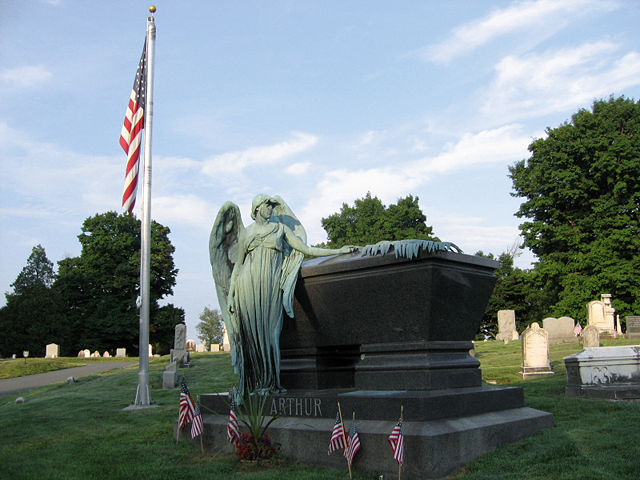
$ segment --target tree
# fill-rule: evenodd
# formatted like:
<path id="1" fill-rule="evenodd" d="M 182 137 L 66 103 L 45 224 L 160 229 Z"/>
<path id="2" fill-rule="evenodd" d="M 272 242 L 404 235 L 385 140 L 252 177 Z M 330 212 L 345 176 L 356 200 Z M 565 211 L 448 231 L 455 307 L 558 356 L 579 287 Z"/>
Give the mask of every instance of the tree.
<path id="1" fill-rule="evenodd" d="M 369 191 L 364 198 L 355 200 L 354 205 L 350 207 L 344 202 L 339 212 L 322 219 L 322 226 L 326 230 L 328 238 L 327 247 L 334 248 L 346 245 L 359 245 L 374 244 L 383 240 L 401 240 L 409 238 L 431 240 L 435 239 L 432 235 L 432 227 L 426 226 L 426 217 L 421 210 L 418 203 L 419 198 L 411 195 L 399 199 L 397 203 L 385 207 L 377 197 L 372 197 Z"/>
<path id="2" fill-rule="evenodd" d="M 198 333 L 198 337 L 204 344 L 208 346 L 213 343 L 221 343 L 223 335 L 223 320 L 220 312 L 216 309 L 211 309 L 205 306 L 203 312 L 199 315 L 200 322 L 195 326 Z"/>
<path id="3" fill-rule="evenodd" d="M 51 287 L 56 277 L 53 267 L 53 263 L 47 258 L 44 248 L 40 245 L 36 245 L 32 250 L 25 266 L 12 284 L 13 292 L 5 294 L 7 303 L 0 311 L 0 339 L 0 355 L 8 356 L 14 353 L 21 354 L 23 350 L 29 350 L 32 356 L 43 356 L 46 344 L 60 341 L 55 329 L 57 321 L 57 299 L 52 293 Z"/>
<path id="4" fill-rule="evenodd" d="M 520 332 L 533 322 L 540 322 L 545 309 L 541 291 L 534 286 L 534 272 L 523 270 L 514 266 L 514 260 L 517 255 L 516 249 L 512 248 L 502 254 L 497 258 L 501 265 L 495 270 L 496 283 L 484 314 L 480 329 L 482 334 L 489 333 L 493 335 L 498 334 L 497 315 L 498 310 L 514 310 L 516 315 L 517 328 Z M 478 251 L 475 255 L 495 259 L 493 254 L 486 255 Z"/>
<path id="5" fill-rule="evenodd" d="M 568 315 L 584 320 L 586 302 L 599 298 L 601 293 L 612 293 L 614 306 L 622 316 L 640 311 L 640 153 L 640 103 L 621 97 L 594 102 L 591 111 L 584 109 L 573 115 L 571 121 L 553 129 L 547 128 L 547 137 L 535 140 L 529 147 L 531 158 L 516 163 L 509 168 L 515 196 L 525 198 L 516 215 L 527 220 L 520 227 L 525 243 L 539 258 L 535 271 L 535 284 L 546 293 L 552 316 Z"/>
<path id="6" fill-rule="evenodd" d="M 139 334 L 139 311 L 135 303 L 139 293 L 140 249 L 140 221 L 130 215 L 118 215 L 114 211 L 89 217 L 85 220 L 78 238 L 82 246 L 80 257 L 65 259 L 59 263 L 59 277 L 54 286 L 60 292 L 66 314 L 69 318 L 70 324 L 79 327 L 74 348 L 88 348 L 92 350 L 114 350 L 120 346 L 137 353 Z M 156 334 L 171 346 L 174 325 L 170 325 L 171 321 L 179 323 L 183 320 L 177 312 L 159 308 L 156 302 L 165 296 L 171 294 L 177 273 L 172 256 L 174 249 L 168 237 L 170 229 L 152 221 L 151 231 L 150 326 L 154 324 Z"/>

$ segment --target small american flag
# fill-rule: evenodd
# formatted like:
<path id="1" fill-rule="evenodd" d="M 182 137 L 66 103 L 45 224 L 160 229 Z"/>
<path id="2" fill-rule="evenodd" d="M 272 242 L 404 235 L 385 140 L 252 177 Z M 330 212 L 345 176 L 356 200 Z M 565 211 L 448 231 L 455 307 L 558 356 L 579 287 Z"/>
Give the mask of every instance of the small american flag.
<path id="1" fill-rule="evenodd" d="M 393 452 L 393 457 L 400 466 L 403 462 L 403 452 L 404 448 L 403 443 L 404 443 L 403 436 L 403 427 L 402 420 L 399 420 L 388 438 L 388 440 Z"/>
<path id="2" fill-rule="evenodd" d="M 147 44 L 145 38 L 145 43 L 127 108 L 119 142 L 121 146 L 127 155 L 126 170 L 122 203 L 122 207 L 130 214 L 134 207 L 136 198 L 139 163 L 139 159 L 142 130 L 144 127 L 144 112 L 146 93 L 146 75 L 147 67 L 146 48 Z"/>
<path id="3" fill-rule="evenodd" d="M 195 405 L 195 410 L 192 422 L 191 431 L 191 438 L 193 439 L 197 436 L 203 434 L 203 420 L 200 409 L 198 404 Z"/>
<path id="4" fill-rule="evenodd" d="M 333 428 L 329 445 L 328 452 L 328 456 L 332 453 L 337 450 L 342 449 L 344 454 L 345 446 L 345 433 L 343 424 L 340 420 L 339 413 L 336 413 L 336 422 Z"/>
<path id="5" fill-rule="evenodd" d="M 194 413 L 195 409 L 195 403 L 192 397 L 189 392 L 184 377 L 181 383 L 180 399 L 179 408 L 179 416 L 178 420 L 179 424 L 179 430 L 183 429 L 185 425 L 189 422 L 193 420 Z"/>
<path id="6" fill-rule="evenodd" d="M 578 322 L 577 322 L 573 330 L 574 334 L 577 336 L 579 336 L 583 330 L 581 324 Z"/>
<path id="7" fill-rule="evenodd" d="M 358 434 L 355 425 L 355 421 L 353 421 L 349 430 L 348 443 L 347 449 L 345 451 L 345 456 L 348 462 L 349 466 L 351 466 L 356 453 L 360 450 L 360 443 Z"/>
<path id="8" fill-rule="evenodd" d="M 240 437 L 238 420 L 236 416 L 234 411 L 234 407 L 233 402 L 230 407 L 228 422 L 227 429 L 227 440 L 231 443 L 237 443 Z"/>

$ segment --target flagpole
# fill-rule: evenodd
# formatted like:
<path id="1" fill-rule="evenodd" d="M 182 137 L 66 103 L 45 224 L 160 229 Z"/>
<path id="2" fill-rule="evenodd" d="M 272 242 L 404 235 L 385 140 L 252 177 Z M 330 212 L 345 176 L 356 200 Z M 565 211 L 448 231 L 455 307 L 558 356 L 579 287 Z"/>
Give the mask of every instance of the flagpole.
<path id="1" fill-rule="evenodd" d="M 151 402 L 149 386 L 149 357 L 148 353 L 149 337 L 150 261 L 150 241 L 151 219 L 150 211 L 151 187 L 152 135 L 153 103 L 153 76 L 156 30 L 154 20 L 155 6 L 149 6 L 150 14 L 147 21 L 147 66 L 146 95 L 144 111 L 144 128 L 145 126 L 143 157 L 143 182 L 142 191 L 143 197 L 141 231 L 141 258 L 140 285 L 141 295 L 139 345 L 139 364 L 138 383 L 135 401 L 135 405 L 141 407 L 149 407 Z"/>

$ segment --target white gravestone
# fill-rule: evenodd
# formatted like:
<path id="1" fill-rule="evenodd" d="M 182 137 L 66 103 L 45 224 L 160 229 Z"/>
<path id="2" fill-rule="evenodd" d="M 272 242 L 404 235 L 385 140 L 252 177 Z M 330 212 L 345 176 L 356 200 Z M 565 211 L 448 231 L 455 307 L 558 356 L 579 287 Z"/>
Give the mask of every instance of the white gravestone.
<path id="1" fill-rule="evenodd" d="M 213 352 L 219 352 L 220 350 L 220 345 L 217 343 L 212 343 L 210 346 L 210 351 Z"/>
<path id="2" fill-rule="evenodd" d="M 96 350 L 91 356 L 94 358 L 99 358 L 101 357 L 100 353 Z"/>
<path id="3" fill-rule="evenodd" d="M 569 317 L 564 317 L 558 318 L 551 317 L 543 319 L 543 328 L 548 332 L 550 344 L 567 343 L 572 343 L 579 342 L 574 332 L 575 322 L 573 318 Z"/>
<path id="4" fill-rule="evenodd" d="M 149 344 L 148 347 L 148 357 L 153 357 L 153 349 L 151 344 Z"/>
<path id="5" fill-rule="evenodd" d="M 594 325 L 589 325 L 585 327 L 581 333 L 583 340 L 583 348 L 596 347 L 600 347 L 600 335 L 598 327 Z"/>
<path id="6" fill-rule="evenodd" d="M 117 348 L 116 351 L 116 357 L 119 358 L 125 358 L 126 356 L 126 348 Z"/>
<path id="7" fill-rule="evenodd" d="M 46 345 L 46 351 L 45 358 L 58 358 L 59 354 L 59 347 L 57 344 L 54 343 Z"/>
<path id="8" fill-rule="evenodd" d="M 109 352 L 107 351 L 106 350 L 103 354 L 103 358 L 110 358 L 111 356 Z"/>
<path id="9" fill-rule="evenodd" d="M 613 399 L 640 399 L 640 345 L 627 346 L 621 346 L 586 348 L 581 352 L 564 358 L 567 374 L 567 386 L 565 392 L 567 396 L 577 396 L 582 395 Z"/>
<path id="10" fill-rule="evenodd" d="M 188 339 L 186 343 L 186 351 L 189 352 L 194 352 L 195 350 L 195 341 L 191 339 Z"/>
<path id="11" fill-rule="evenodd" d="M 223 351 L 225 352 L 229 352 L 231 351 L 231 347 L 227 331 L 226 326 L 223 325 Z"/>
<path id="12" fill-rule="evenodd" d="M 517 334 L 515 318 L 515 310 L 499 310 L 497 314 L 498 320 L 498 324 L 499 332 L 496 336 L 496 339 L 505 341 L 507 343 L 511 340 L 518 340 Z"/>
<path id="13" fill-rule="evenodd" d="M 89 358 L 91 357 L 91 353 L 90 350 L 86 349 L 83 350 L 84 354 L 84 358 Z"/>
<path id="14" fill-rule="evenodd" d="M 588 325 L 593 325 L 597 327 L 601 333 L 605 333 L 613 335 L 615 331 L 614 320 L 614 314 L 615 310 L 611 306 L 611 294 L 601 294 L 601 300 L 592 301 L 587 304 L 587 321 Z"/>
<path id="15" fill-rule="evenodd" d="M 202 353 L 206 352 L 206 348 L 204 344 L 197 344 L 195 348 L 195 351 L 198 353 Z"/>
<path id="16" fill-rule="evenodd" d="M 522 344 L 522 362 L 520 374 L 524 378 L 530 376 L 550 374 L 555 373 L 551 370 L 549 356 L 549 344 L 548 333 L 536 323 L 534 323 L 524 331 L 521 336 Z"/>

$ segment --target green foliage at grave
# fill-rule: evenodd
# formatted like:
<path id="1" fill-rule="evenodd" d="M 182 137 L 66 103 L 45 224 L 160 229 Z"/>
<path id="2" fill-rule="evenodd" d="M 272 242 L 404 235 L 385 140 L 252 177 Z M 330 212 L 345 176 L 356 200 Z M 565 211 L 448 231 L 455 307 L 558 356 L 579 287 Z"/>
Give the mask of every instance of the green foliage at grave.
<path id="1" fill-rule="evenodd" d="M 567 315 L 584 320 L 586 302 L 599 298 L 601 293 L 612 293 L 614 306 L 621 317 L 640 312 L 640 171 L 640 102 L 621 97 L 593 102 L 591 110 L 583 109 L 574 114 L 570 121 L 556 128 L 547 128 L 547 137 L 535 140 L 529 147 L 531 157 L 516 163 L 509 169 L 515 195 L 524 199 L 516 215 L 526 220 L 519 226 L 525 243 L 539 258 L 534 277 L 536 287 L 543 290 L 548 301 L 550 316 Z"/>
<path id="2" fill-rule="evenodd" d="M 54 273 L 53 264 L 46 256 L 44 248 L 39 245 L 33 248 L 26 265 L 12 285 L 14 292 L 7 294 L 7 305 L 0 310 L 0 356 L 22 355 L 22 350 L 30 350 L 30 356 L 44 356 L 46 344 L 55 343 L 60 345 L 60 355 L 75 356 L 81 349 L 98 350 L 101 354 L 106 350 L 114 355 L 116 348 L 124 347 L 133 355 L 137 354 L 139 339 L 139 310 L 135 302 L 139 294 L 140 250 L 140 221 L 132 216 L 108 212 L 90 217 L 84 221 L 79 239 L 82 248 L 80 257 L 65 258 L 58 263 L 58 274 Z M 174 248 L 169 239 L 170 229 L 152 221 L 151 232 L 150 341 L 158 353 L 167 353 L 172 345 L 175 325 L 184 322 L 184 311 L 170 304 L 160 307 L 158 301 L 172 293 L 177 273 L 173 260 Z"/>
<path id="3" fill-rule="evenodd" d="M 388 241 L 410 239 L 439 240 L 432 235 L 432 227 L 426 225 L 426 217 L 418 205 L 419 198 L 411 195 L 398 199 L 397 203 L 385 207 L 379 198 L 373 197 L 369 191 L 364 198 L 355 200 L 354 205 L 350 206 L 344 202 L 339 212 L 322 219 L 321 223 L 327 234 L 329 248 L 336 248 L 346 245 L 362 245 L 374 244 L 383 240 Z"/>
<path id="4" fill-rule="evenodd" d="M 213 343 L 222 343 L 223 337 L 223 319 L 221 314 L 218 309 L 212 309 L 205 306 L 203 311 L 199 317 L 200 321 L 196 326 L 196 330 L 198 334 L 198 338 L 207 346 L 209 346 Z"/>
<path id="5" fill-rule="evenodd" d="M 495 286 L 490 298 L 481 323 L 481 332 L 478 338 L 483 339 L 485 333 L 495 336 L 498 332 L 497 315 L 498 310 L 515 310 L 517 329 L 520 332 L 533 322 L 540 322 L 546 313 L 547 307 L 543 291 L 534 285 L 534 271 L 524 270 L 514 266 L 514 260 L 517 254 L 514 248 L 502 253 L 497 259 L 500 263 L 500 267 L 494 272 L 497 278 Z M 480 251 L 476 255 L 495 259 L 494 254 L 485 254 Z"/>
<path id="6" fill-rule="evenodd" d="M 6 293 L 6 305 L 0 309 L 0 356 L 8 357 L 15 353 L 20 358 L 26 349 L 30 356 L 44 356 L 46 343 L 53 343 L 60 338 L 56 335 L 55 328 L 58 318 L 57 299 L 52 290 L 52 285 L 56 278 L 52 262 L 47 258 L 45 250 L 41 245 L 36 245 L 32 250 L 25 266 L 11 285 L 14 293 Z M 50 339 L 44 343 L 41 338 Z"/>
<path id="7" fill-rule="evenodd" d="M 80 257 L 64 259 L 59 264 L 59 277 L 53 288 L 58 288 L 64 303 L 63 310 L 71 328 L 76 336 L 75 347 L 103 351 L 124 347 L 134 354 L 138 351 L 139 315 L 136 300 L 139 294 L 140 256 L 140 221 L 133 216 L 108 212 L 90 217 L 84 221 L 79 239 L 82 248 Z M 172 257 L 174 249 L 168 237 L 170 229 L 152 221 L 150 250 L 151 264 L 150 293 L 150 343 L 171 344 L 175 325 L 184 321 L 184 312 L 172 306 L 158 307 L 158 301 L 173 292 L 177 273 Z"/>

